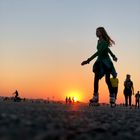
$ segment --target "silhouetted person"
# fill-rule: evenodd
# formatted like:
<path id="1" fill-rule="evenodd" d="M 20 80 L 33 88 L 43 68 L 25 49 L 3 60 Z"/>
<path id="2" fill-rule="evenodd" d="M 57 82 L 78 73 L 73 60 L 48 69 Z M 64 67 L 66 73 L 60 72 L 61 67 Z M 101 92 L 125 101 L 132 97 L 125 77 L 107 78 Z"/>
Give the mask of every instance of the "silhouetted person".
<path id="1" fill-rule="evenodd" d="M 96 35 L 99 39 L 97 45 L 97 52 L 90 57 L 86 60 L 81 63 L 81 65 L 89 64 L 91 60 L 93 60 L 96 56 L 97 58 L 97 59 L 93 66 L 93 72 L 95 73 L 94 80 L 94 87 L 93 98 L 89 101 L 94 103 L 98 103 L 99 93 L 98 94 L 99 85 L 99 81 L 104 75 L 105 77 L 106 83 L 108 87 L 110 95 L 110 103 L 113 104 L 115 103 L 115 99 L 114 95 L 112 91 L 112 88 L 110 80 L 110 74 L 114 75 L 116 72 L 116 71 L 112 62 L 109 55 L 110 54 L 114 61 L 117 61 L 117 59 L 115 55 L 112 52 L 109 47 L 116 43 L 110 38 L 110 37 L 107 33 L 104 27 L 98 27 L 96 30 Z"/>
<path id="2" fill-rule="evenodd" d="M 115 98 L 115 101 L 117 99 L 118 87 L 118 85 L 119 81 L 117 77 L 117 73 L 115 74 L 114 75 L 111 79 L 110 77 L 110 79 L 112 87 L 112 90 L 114 94 Z"/>
<path id="3" fill-rule="evenodd" d="M 15 98 L 16 98 L 20 95 L 19 94 L 17 90 L 12 94 L 15 94 Z"/>
<path id="4" fill-rule="evenodd" d="M 15 94 L 14 101 L 21 101 L 21 97 L 20 99 L 19 94 L 17 90 L 12 94 Z"/>
<path id="5" fill-rule="evenodd" d="M 132 77 L 128 74 L 126 76 L 126 80 L 124 82 L 124 90 L 125 102 L 125 106 L 128 106 L 128 103 L 131 108 L 132 97 L 132 93 L 134 96 L 134 92 L 133 83 L 130 78 Z M 129 100 L 129 104 L 128 102 Z"/>
<path id="6" fill-rule="evenodd" d="M 73 96 L 72 99 L 73 104 L 75 101 Z"/>
<path id="7" fill-rule="evenodd" d="M 67 105 L 68 102 L 68 97 L 66 95 L 65 101 Z"/>
<path id="8" fill-rule="evenodd" d="M 139 108 L 140 96 L 139 90 L 135 95 L 135 108 L 139 107 L 137 108 Z"/>
<path id="9" fill-rule="evenodd" d="M 72 102 L 71 97 L 68 98 L 68 99 L 69 104 L 70 103 Z"/>

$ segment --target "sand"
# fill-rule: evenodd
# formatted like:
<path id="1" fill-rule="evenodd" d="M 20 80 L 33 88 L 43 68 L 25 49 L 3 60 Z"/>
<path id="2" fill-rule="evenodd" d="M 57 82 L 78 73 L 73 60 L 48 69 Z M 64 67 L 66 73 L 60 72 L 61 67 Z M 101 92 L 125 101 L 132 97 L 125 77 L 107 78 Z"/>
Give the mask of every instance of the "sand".
<path id="1" fill-rule="evenodd" d="M 56 103 L 42 103 L 20 102 L 4 101 L 0 101 L 0 140 L 106 140 L 104 139 L 110 140 L 114 139 L 115 140 L 119 139 L 120 140 L 127 140 L 131 139 L 138 140 L 140 139 L 140 109 L 135 109 L 134 106 L 131 110 L 129 107 L 117 106 L 116 108 L 112 108 L 108 106 L 89 107 L 87 104 L 80 104 L 68 105 Z"/>

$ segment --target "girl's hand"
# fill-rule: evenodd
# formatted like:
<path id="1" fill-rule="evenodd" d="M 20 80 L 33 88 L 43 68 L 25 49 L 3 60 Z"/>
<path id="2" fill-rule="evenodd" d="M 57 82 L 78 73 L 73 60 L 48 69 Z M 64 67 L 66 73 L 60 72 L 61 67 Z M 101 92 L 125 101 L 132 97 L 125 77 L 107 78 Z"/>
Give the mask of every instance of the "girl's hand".
<path id="1" fill-rule="evenodd" d="M 90 63 L 87 61 L 84 61 L 80 64 L 83 65 Z"/>
<path id="2" fill-rule="evenodd" d="M 117 58 L 117 57 L 114 57 L 113 59 L 116 63 L 118 59 Z"/>

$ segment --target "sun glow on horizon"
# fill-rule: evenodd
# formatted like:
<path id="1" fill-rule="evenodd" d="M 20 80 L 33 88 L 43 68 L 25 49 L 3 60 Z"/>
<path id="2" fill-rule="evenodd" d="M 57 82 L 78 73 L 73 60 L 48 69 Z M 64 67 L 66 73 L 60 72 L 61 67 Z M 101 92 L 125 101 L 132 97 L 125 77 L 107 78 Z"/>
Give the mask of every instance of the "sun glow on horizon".
<path id="1" fill-rule="evenodd" d="M 66 91 L 66 96 L 71 98 L 72 99 L 73 97 L 75 102 L 83 100 L 82 99 L 82 97 L 80 96 L 82 96 L 80 91 L 76 90 L 71 90 L 67 92 Z"/>
<path id="2" fill-rule="evenodd" d="M 74 102 L 75 102 L 79 101 L 77 97 L 74 96 Z"/>

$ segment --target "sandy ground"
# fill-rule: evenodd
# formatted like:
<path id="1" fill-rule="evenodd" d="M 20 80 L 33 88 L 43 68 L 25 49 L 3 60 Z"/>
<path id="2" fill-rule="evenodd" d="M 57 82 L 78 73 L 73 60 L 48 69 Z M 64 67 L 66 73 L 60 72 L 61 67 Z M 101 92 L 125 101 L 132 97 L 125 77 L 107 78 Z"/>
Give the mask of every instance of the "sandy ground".
<path id="1" fill-rule="evenodd" d="M 88 105 L 79 104 L 71 105 L 60 104 L 52 103 L 48 104 L 44 103 L 17 102 L 6 101 L 0 101 L 0 140 L 106 140 L 104 139 L 113 140 L 111 139 L 118 140 L 116 139 L 123 140 L 140 140 L 140 109 L 121 107 L 123 106 L 117 106 L 116 108 L 112 108 L 108 106 L 89 107 Z"/>

